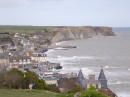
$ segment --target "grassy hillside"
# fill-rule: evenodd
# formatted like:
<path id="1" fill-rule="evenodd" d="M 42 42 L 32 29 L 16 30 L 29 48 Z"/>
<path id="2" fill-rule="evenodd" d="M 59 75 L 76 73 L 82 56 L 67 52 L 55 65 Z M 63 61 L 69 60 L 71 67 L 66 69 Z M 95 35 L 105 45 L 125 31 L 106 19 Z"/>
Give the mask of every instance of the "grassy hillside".
<path id="1" fill-rule="evenodd" d="M 17 33 L 15 32 L 19 33 L 23 33 L 32 34 L 38 32 L 46 31 L 46 32 L 50 31 L 53 27 L 45 26 L 0 26 L 0 32 L 6 32 Z"/>
<path id="2" fill-rule="evenodd" d="M 1 91 L 0 89 L 0 97 L 56 97 L 57 94 L 46 91 L 42 90 L 31 90 L 33 91 L 27 90 L 6 90 L 2 89 Z"/>
<path id="3" fill-rule="evenodd" d="M 40 31 L 44 29 L 46 27 L 38 26 L 0 26 L 0 31 L 5 31 L 14 30 L 18 30 L 31 31 Z"/>

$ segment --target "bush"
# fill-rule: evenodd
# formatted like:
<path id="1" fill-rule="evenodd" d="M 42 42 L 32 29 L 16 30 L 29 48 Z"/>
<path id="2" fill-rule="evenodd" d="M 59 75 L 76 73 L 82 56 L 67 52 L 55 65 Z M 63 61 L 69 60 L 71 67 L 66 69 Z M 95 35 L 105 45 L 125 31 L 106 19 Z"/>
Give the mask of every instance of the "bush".
<path id="1" fill-rule="evenodd" d="M 36 89 L 47 89 L 47 86 L 44 80 L 41 79 L 40 78 L 36 84 Z"/>
<path id="2" fill-rule="evenodd" d="M 96 90 L 94 87 L 89 87 L 91 88 L 83 92 L 82 93 L 80 97 L 109 97 L 105 95 Z"/>
<path id="3" fill-rule="evenodd" d="M 75 93 L 83 90 L 79 87 L 76 87 L 72 90 L 68 92 L 71 93 Z"/>
<path id="4" fill-rule="evenodd" d="M 60 92 L 59 88 L 55 85 L 48 85 L 47 90 L 52 91 L 50 92 L 55 92 L 59 93 Z"/>
<path id="5" fill-rule="evenodd" d="M 74 97 L 74 93 L 70 93 L 66 94 L 60 94 L 56 96 L 58 97 Z"/>

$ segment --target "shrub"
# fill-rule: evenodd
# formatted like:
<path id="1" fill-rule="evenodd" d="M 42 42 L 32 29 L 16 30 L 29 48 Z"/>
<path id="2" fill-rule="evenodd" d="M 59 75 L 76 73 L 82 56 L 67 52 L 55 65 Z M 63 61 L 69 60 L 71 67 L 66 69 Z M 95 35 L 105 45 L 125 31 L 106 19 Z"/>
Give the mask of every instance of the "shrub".
<path id="1" fill-rule="evenodd" d="M 47 89 L 47 86 L 44 80 L 41 79 L 40 78 L 36 84 L 36 89 Z"/>
<path id="2" fill-rule="evenodd" d="M 89 87 L 91 88 L 83 92 L 82 93 L 80 97 L 109 97 L 105 95 L 96 90 L 94 87 Z"/>
<path id="3" fill-rule="evenodd" d="M 59 93 L 60 92 L 59 88 L 55 85 L 48 85 L 47 89 L 52 92 L 56 92 Z"/>
<path id="4" fill-rule="evenodd" d="M 56 96 L 58 97 L 74 97 L 74 93 L 70 93 L 66 94 L 60 94 Z"/>

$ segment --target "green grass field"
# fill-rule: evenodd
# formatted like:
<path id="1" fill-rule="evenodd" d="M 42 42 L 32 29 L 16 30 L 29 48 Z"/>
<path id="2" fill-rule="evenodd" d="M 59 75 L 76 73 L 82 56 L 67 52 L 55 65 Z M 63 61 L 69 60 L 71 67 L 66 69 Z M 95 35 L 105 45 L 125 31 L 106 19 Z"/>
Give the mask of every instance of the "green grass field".
<path id="1" fill-rule="evenodd" d="M 0 89 L 0 97 L 56 97 L 57 94 L 50 92 L 42 90 L 31 90 L 33 91 L 29 90 L 6 90 L 2 89 L 1 91 Z"/>
<path id="2" fill-rule="evenodd" d="M 19 31 L 26 32 L 30 32 L 31 31 L 38 32 L 42 31 L 46 29 L 50 29 L 54 27 L 48 26 L 1 26 L 0 24 L 0 31 L 3 32 L 1 31 L 10 32 L 16 31 L 21 32 Z"/>

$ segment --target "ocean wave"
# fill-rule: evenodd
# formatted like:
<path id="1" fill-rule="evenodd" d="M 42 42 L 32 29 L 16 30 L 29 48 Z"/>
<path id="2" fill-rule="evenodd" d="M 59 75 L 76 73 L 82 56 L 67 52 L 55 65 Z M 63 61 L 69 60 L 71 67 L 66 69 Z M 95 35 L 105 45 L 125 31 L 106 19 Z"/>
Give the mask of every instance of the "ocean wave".
<path id="1" fill-rule="evenodd" d="M 75 68 L 70 66 L 64 66 L 64 68 L 59 72 L 62 73 L 73 73 L 71 72 L 76 73 L 78 74 L 79 70 L 82 70 L 83 73 L 85 78 L 88 77 L 89 74 L 95 74 L 95 72 L 94 71 L 90 69 L 85 67 L 86 68 L 82 68 L 76 67 Z"/>
<path id="2" fill-rule="evenodd" d="M 122 67 L 115 67 L 106 65 L 106 66 L 103 67 L 106 69 L 118 69 Z"/>
<path id="3" fill-rule="evenodd" d="M 60 45 L 64 43 L 65 42 L 67 41 L 63 41 L 61 42 L 57 42 L 56 45 Z"/>
<path id="4" fill-rule="evenodd" d="M 103 68 L 108 69 L 111 67 L 107 65 Z"/>
<path id="5" fill-rule="evenodd" d="M 130 93 L 129 92 L 123 93 L 125 92 L 118 92 L 120 93 L 116 93 L 118 97 L 130 97 Z"/>
<path id="6" fill-rule="evenodd" d="M 56 51 L 53 49 L 51 49 L 47 51 L 46 54 L 50 54 Z"/>
<path id="7" fill-rule="evenodd" d="M 80 62 L 86 60 L 92 60 L 99 59 L 97 57 L 93 56 L 74 56 L 70 57 L 62 56 L 59 56 L 55 57 L 48 57 L 47 60 L 53 62 L 60 62 L 60 63 L 62 62 L 66 62 L 68 64 L 77 64 L 77 62 Z"/>
<path id="8" fill-rule="evenodd" d="M 69 50 L 67 48 L 57 47 L 59 48 L 55 48 L 54 50 Z"/>
<path id="9" fill-rule="evenodd" d="M 69 61 L 75 60 L 75 62 L 78 58 L 80 60 L 83 59 L 87 59 L 91 60 L 96 58 L 93 56 L 75 56 L 69 57 L 59 56 L 57 57 L 58 59 L 57 60 L 67 61 L 71 60 Z"/>
<path id="10" fill-rule="evenodd" d="M 110 85 L 114 85 L 115 83 L 115 85 L 126 84 L 130 84 L 130 82 L 118 81 L 114 82 L 109 82 Z"/>
<path id="11" fill-rule="evenodd" d="M 127 70 L 130 71 L 130 68 Z"/>
<path id="12" fill-rule="evenodd" d="M 86 68 L 82 68 L 82 70 L 85 76 L 88 76 L 90 74 L 95 74 L 95 73 L 92 69 Z"/>

